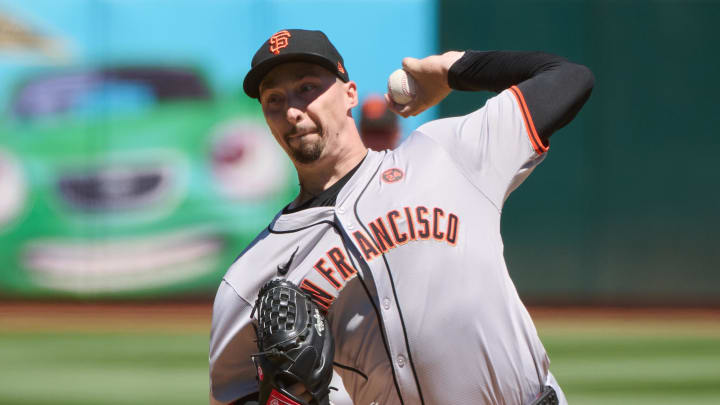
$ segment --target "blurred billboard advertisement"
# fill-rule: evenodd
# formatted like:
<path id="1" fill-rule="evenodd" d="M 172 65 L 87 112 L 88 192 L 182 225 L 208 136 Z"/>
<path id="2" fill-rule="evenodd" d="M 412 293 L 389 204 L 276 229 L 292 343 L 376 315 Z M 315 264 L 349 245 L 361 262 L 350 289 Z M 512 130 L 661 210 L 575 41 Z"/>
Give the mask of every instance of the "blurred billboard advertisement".
<path id="1" fill-rule="evenodd" d="M 269 36 L 283 28 L 322 29 L 342 52 L 351 78 L 359 83 L 360 96 L 384 91 L 387 74 L 399 67 L 403 56 L 424 56 L 436 51 L 435 4 L 431 1 L 402 1 L 392 5 L 369 1 L 324 1 L 76 0 L 36 0 L 24 2 L 0 0 L 0 259 L 0 297 L 138 297 L 211 294 L 234 259 L 297 192 L 297 179 L 291 164 L 266 127 L 258 103 L 242 93 L 242 81 L 256 48 Z M 392 29 L 394 9 L 414 20 L 400 35 Z M 436 114 L 432 110 L 404 124 L 410 129 Z"/>

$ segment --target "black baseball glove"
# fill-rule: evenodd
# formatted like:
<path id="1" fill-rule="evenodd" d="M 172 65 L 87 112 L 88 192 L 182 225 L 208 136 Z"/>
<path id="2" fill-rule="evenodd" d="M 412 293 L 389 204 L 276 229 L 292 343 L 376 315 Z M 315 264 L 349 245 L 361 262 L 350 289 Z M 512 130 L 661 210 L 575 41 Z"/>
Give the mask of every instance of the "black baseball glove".
<path id="1" fill-rule="evenodd" d="M 289 404 L 314 405 L 329 405 L 329 393 L 334 352 L 334 342 L 330 333 L 328 322 L 318 308 L 304 292 L 291 282 L 281 279 L 268 281 L 261 289 L 253 309 L 253 315 L 257 313 L 257 324 L 256 331 L 259 353 L 252 356 L 258 373 L 259 391 L 259 405 Z M 291 393 L 290 387 L 300 383 L 312 397 L 309 404 Z"/>

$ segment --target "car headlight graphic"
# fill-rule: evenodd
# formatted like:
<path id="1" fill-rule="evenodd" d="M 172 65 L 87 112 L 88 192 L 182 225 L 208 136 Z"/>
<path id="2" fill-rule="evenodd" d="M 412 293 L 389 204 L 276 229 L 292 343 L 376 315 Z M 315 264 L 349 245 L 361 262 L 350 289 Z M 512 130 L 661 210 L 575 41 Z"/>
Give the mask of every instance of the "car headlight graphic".
<path id="1" fill-rule="evenodd" d="M 256 200 L 266 198 L 276 193 L 286 186 L 288 177 L 287 166 L 287 159 L 283 152 L 267 129 L 255 124 L 240 120 L 222 123 L 213 131 L 212 158 L 212 169 L 217 180 L 220 192 L 227 197 L 242 200 Z"/>
<path id="2" fill-rule="evenodd" d="M 6 150 L 0 149 L 0 229 L 15 219 L 23 207 L 26 199 L 27 191 L 27 186 L 20 163 L 17 159 Z"/>

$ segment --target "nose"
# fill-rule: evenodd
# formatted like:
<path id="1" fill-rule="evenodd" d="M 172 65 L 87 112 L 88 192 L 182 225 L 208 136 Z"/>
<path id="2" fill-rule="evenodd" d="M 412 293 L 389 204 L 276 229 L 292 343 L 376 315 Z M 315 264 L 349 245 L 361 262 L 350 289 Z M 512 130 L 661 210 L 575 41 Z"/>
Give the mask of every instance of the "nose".
<path id="1" fill-rule="evenodd" d="M 301 121 L 305 112 L 306 107 L 306 103 L 299 98 L 290 96 L 288 100 L 288 107 L 286 113 L 286 117 L 288 121 L 292 124 L 296 124 Z"/>
<path id="2" fill-rule="evenodd" d="M 303 111 L 300 109 L 294 106 L 288 106 L 288 108 L 286 112 L 286 117 L 289 123 L 293 124 L 294 125 L 298 123 L 298 122 L 302 120 Z"/>

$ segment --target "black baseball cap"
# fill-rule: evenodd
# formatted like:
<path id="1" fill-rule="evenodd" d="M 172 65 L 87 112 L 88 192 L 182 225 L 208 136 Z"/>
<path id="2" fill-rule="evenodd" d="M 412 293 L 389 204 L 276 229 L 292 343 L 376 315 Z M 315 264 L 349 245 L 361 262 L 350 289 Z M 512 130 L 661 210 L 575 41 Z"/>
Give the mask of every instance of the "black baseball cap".
<path id="1" fill-rule="evenodd" d="M 349 76 L 344 66 L 343 58 L 322 31 L 317 31 L 297 29 L 285 29 L 277 32 L 265 41 L 255 54 L 251 63 L 251 68 L 244 80 L 243 87 L 246 94 L 253 98 L 259 98 L 259 86 L 266 74 L 279 64 L 290 62 L 307 62 L 322 66 L 334 73 L 345 82 L 349 81 Z"/>

